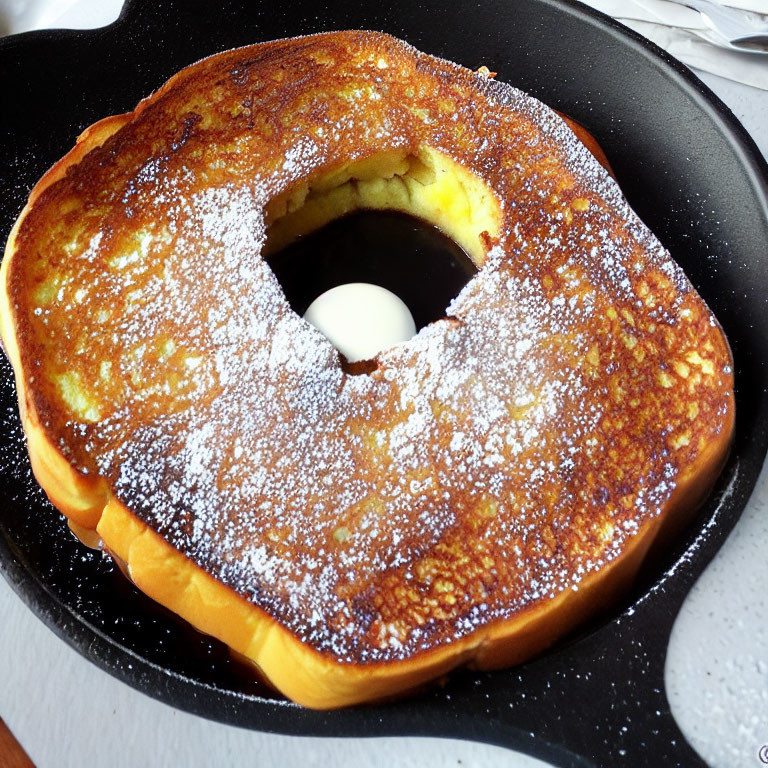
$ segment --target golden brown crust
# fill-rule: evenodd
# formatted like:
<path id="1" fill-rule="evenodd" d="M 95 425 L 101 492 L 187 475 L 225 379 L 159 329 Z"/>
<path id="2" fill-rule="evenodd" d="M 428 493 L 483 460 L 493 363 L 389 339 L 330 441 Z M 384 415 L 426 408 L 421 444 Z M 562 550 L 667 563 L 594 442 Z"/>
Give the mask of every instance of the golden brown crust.
<path id="1" fill-rule="evenodd" d="M 549 110 L 504 87 L 373 33 L 343 33 L 255 46 L 208 59 L 174 77 L 132 114 L 100 121 L 37 186 L 9 241 L 2 270 L 1 332 L 17 376 L 21 412 L 37 477 L 55 504 L 86 530 L 95 528 L 143 591 L 254 661 L 277 688 L 306 705 L 320 708 L 378 699 L 422 683 L 468 661 L 485 668 L 521 661 L 550 644 L 631 580 L 651 543 L 703 499 L 727 453 L 733 425 L 731 356 L 716 321 L 657 243 Z M 272 292 L 254 293 L 276 328 L 306 342 L 293 356 L 280 357 L 273 332 L 266 347 L 257 338 L 246 349 L 255 358 L 272 343 L 270 361 L 259 370 L 218 361 L 213 337 L 220 326 L 203 323 L 201 310 L 225 305 L 232 272 L 251 268 L 237 260 L 243 253 L 256 263 L 263 242 L 259 213 L 270 201 L 363 155 L 374 158 L 389 151 L 394 168 L 406 152 L 404 186 L 425 183 L 424 146 L 447 158 L 434 173 L 448 173 L 456 160 L 489 187 L 487 194 L 504 202 L 489 215 L 480 275 L 453 304 L 453 317 L 384 356 L 369 376 L 346 377 L 323 341 L 309 336 Z M 178 312 L 178 297 L 163 292 L 196 258 L 179 230 L 201 219 L 211 260 L 227 260 L 227 271 L 198 272 L 179 288 L 189 311 Z M 245 371 L 250 385 L 265 388 L 277 376 L 291 397 L 251 423 L 265 398 L 227 387 Z M 213 441 L 224 462 L 216 466 L 213 484 L 196 493 L 185 467 L 209 456 L 204 440 Z M 212 205 L 241 205 L 223 233 Z M 270 495 L 255 479 L 267 468 L 282 484 Z M 221 411 L 237 418 L 244 449 L 221 420 Z M 274 453 L 256 460 L 252 452 L 266 450 L 258 432 L 267 430 Z M 281 426 L 286 418 L 303 427 L 286 438 Z M 345 403 L 348 410 L 327 411 L 328 397 Z M 304 449 L 306 430 L 316 430 L 314 449 Z M 159 286 L 151 314 L 144 314 L 147 297 Z M 301 352 L 311 363 L 297 372 L 292 368 Z M 131 267 L 149 254 L 157 267 Z M 157 315 L 157 308 L 175 302 L 176 311 Z M 462 119 L 453 128 L 448 116 L 458 110 Z M 244 501 L 236 488 L 255 488 Z"/>
<path id="2" fill-rule="evenodd" d="M 560 116 L 584 145 L 601 165 L 615 178 L 615 175 L 609 161 L 602 148 L 591 133 L 580 124 L 565 114 L 558 112 Z"/>

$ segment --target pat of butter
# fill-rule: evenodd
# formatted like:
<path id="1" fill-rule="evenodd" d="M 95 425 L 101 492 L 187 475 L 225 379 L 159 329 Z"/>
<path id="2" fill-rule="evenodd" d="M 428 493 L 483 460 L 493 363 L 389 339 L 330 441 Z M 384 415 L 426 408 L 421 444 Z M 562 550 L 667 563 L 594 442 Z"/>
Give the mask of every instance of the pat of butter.
<path id="1" fill-rule="evenodd" d="M 330 289 L 315 299 L 306 311 L 304 318 L 324 334 L 339 351 L 351 362 L 371 359 L 381 351 L 413 337 L 416 332 L 414 320 L 407 306 L 398 296 L 383 287 L 367 283 L 348 283 Z"/>

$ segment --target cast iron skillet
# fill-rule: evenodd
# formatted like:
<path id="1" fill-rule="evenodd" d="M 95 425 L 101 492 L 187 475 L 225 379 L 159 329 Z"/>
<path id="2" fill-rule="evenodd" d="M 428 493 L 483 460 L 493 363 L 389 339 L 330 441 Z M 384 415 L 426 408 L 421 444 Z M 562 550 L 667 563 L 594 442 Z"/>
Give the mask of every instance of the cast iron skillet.
<path id="1" fill-rule="evenodd" d="M 734 525 L 756 481 L 766 451 L 768 310 L 763 293 L 768 280 L 768 171 L 755 146 L 724 105 L 681 65 L 616 23 L 569 0 L 420 0 L 348 0 L 325 4 L 316 0 L 208 2 L 133 0 L 114 25 L 98 31 L 29 33 L 0 41 L 0 230 L 5 238 L 33 182 L 71 147 L 78 132 L 104 115 L 127 111 L 184 65 L 223 49 L 273 38 L 341 28 L 375 28 L 396 34 L 423 50 L 475 67 L 486 63 L 503 79 L 527 90 L 583 123 L 602 144 L 632 205 L 675 256 L 723 324 L 736 360 L 737 426 L 732 455 L 709 500 L 685 538 L 654 569 L 621 609 L 575 638 L 522 667 L 495 673 L 458 672 L 444 686 L 395 704 L 326 713 L 301 709 L 240 678 L 219 644 L 196 635 L 127 585 L 110 563 L 73 541 L 30 477 L 8 365 L 2 371 L 0 563 L 7 579 L 40 617 L 83 655 L 125 682 L 176 707 L 236 725 L 281 733 L 347 736 L 406 734 L 462 737 L 506 745 L 564 766 L 703 765 L 675 726 L 664 691 L 663 671 L 669 632 L 684 597 Z"/>

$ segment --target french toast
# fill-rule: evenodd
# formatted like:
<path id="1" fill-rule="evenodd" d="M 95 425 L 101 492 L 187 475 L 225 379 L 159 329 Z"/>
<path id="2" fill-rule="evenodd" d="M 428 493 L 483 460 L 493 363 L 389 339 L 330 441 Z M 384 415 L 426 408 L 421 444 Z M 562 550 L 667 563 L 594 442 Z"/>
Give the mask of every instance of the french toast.
<path id="1" fill-rule="evenodd" d="M 547 647 L 626 590 L 654 541 L 686 523 L 710 489 L 727 454 L 734 423 L 732 360 L 721 327 L 670 256 L 630 209 L 612 178 L 556 113 L 518 90 L 374 32 L 339 32 L 260 44 L 212 56 L 183 70 L 130 113 L 100 121 L 38 182 L 10 235 L 1 270 L 0 333 L 14 369 L 31 462 L 40 484 L 80 537 L 105 547 L 142 591 L 243 656 L 278 690 L 307 707 L 332 708 L 401 694 L 464 664 L 490 669 L 524 661 Z M 465 248 L 479 270 L 439 319 L 409 341 L 382 352 L 364 375 L 349 373 L 326 338 L 292 311 L 264 256 L 341 215 L 362 208 L 402 210 L 431 222 Z"/>

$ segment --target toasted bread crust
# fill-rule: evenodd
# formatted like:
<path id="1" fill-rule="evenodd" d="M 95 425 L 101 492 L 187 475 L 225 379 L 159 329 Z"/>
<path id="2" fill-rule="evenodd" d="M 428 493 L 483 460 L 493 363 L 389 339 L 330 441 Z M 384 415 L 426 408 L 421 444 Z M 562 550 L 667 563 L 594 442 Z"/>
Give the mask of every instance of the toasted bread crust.
<path id="1" fill-rule="evenodd" d="M 469 662 L 484 669 L 517 663 L 540 651 L 625 589 L 654 540 L 689 517 L 708 491 L 727 454 L 734 419 L 730 353 L 720 328 L 683 276 L 616 196 L 616 190 L 568 140 L 566 130 L 516 92 L 419 53 L 386 36 L 369 33 L 340 33 L 256 46 L 211 58 L 182 71 L 132 113 L 97 122 L 36 186 L 9 239 L 1 271 L 0 331 L 16 374 L 22 418 L 35 474 L 53 502 L 80 528 L 96 531 L 144 592 L 256 663 L 275 687 L 306 706 L 332 707 L 392 696 Z M 103 264 L 125 260 L 125 237 L 147 226 L 145 184 L 158 200 L 164 180 L 191 168 L 199 175 L 180 199 L 213 188 L 254 184 L 235 148 L 255 133 L 272 151 L 257 170 L 259 206 L 289 192 L 306 177 L 332 173 L 356 156 L 359 140 L 312 164 L 299 157 L 290 169 L 290 132 L 333 128 L 328 116 L 306 108 L 306 118 L 291 117 L 313 92 L 341 95 L 380 88 L 384 71 L 400 69 L 391 82 L 414 90 L 426 84 L 429 96 L 414 96 L 411 116 L 399 127 L 408 153 L 428 144 L 470 170 L 503 202 L 492 216 L 476 258 L 486 276 L 501 273 L 551 304 L 569 300 L 581 311 L 594 301 L 591 319 L 537 340 L 540 365 L 571 369 L 579 387 L 557 402 L 564 410 L 539 426 L 539 440 L 557 443 L 550 453 L 522 441 L 485 452 L 488 467 L 501 455 L 502 471 L 481 469 L 483 457 L 463 467 L 477 482 L 453 491 L 443 512 L 434 512 L 438 496 L 411 494 L 411 517 L 385 498 L 375 473 L 409 472 L 408 484 L 444 476 L 456 433 L 474 434 L 471 408 L 465 415 L 447 394 L 429 401 L 434 452 L 418 466 L 399 462 L 394 442 L 382 466 L 376 441 L 423 407 L 418 398 L 404 408 L 405 371 L 420 369 L 443 325 L 415 343 L 382 356 L 370 390 L 356 394 L 366 409 L 350 414 L 335 428 L 348 435 L 358 464 L 352 482 L 367 476 L 369 507 L 353 498 L 347 509 L 316 512 L 336 569 L 325 614 L 314 624 L 317 602 L 302 603 L 276 575 L 270 584 L 261 572 L 249 583 L 226 559 L 274 549 L 300 573 L 323 549 L 291 544 L 268 514 L 249 530 L 250 540 L 225 552 L 215 547 L 234 520 L 222 512 L 210 544 L 191 543 L 195 520 L 186 518 L 181 538 L 177 511 L 142 499 L 143 466 L 121 440 L 160 417 L 183 415 L 201 399 L 208 405 L 225 396 L 221 377 L 193 382 L 194 398 L 179 385 L 177 397 L 135 394 L 139 384 L 61 393 L 78 341 L 69 346 L 67 310 L 87 327 L 107 305 L 95 297 L 80 308 L 73 297 L 85 279 L 111 284 Z M 517 187 L 482 155 L 481 135 L 458 141 L 420 121 L 452 98 L 478 135 L 486 123 L 507 120 L 509 144 L 492 156 L 499 169 L 515 152 L 525 159 Z M 380 535 L 403 539 L 402 557 L 389 560 L 355 527 L 389 505 L 402 519 Z M 282 84 L 265 112 L 278 121 L 266 124 L 255 106 L 258 83 L 309 68 L 309 85 Z M 469 329 L 495 294 L 475 285 L 457 304 L 458 323 Z M 537 409 L 510 389 L 506 410 L 511 430 Z M 331 389 L 347 387 L 322 342 L 314 338 L 319 368 L 336 377 Z M 572 413 L 580 398 L 592 407 L 609 398 L 590 430 Z M 58 299 L 38 287 L 52 266 L 62 270 Z M 553 226 L 561 228 L 562 254 L 543 250 Z M 90 353 L 115 366 L 125 337 L 110 356 L 96 343 Z M 544 484 L 521 479 L 551 465 L 556 476 Z M 395 150 L 392 142 L 367 139 L 368 154 Z M 499 378 L 518 370 L 508 360 L 482 376 Z M 519 522 L 534 502 L 545 514 L 532 514 L 533 536 Z M 391 113 L 373 100 L 365 109 L 385 122 Z M 530 243 L 540 244 L 544 269 L 529 260 Z M 208 131 L 232 166 L 220 169 Z M 154 159 L 171 166 L 151 177 L 146 170 Z M 590 249 L 603 245 L 611 260 L 590 257 Z M 78 381 L 93 375 L 93 366 L 81 364 Z M 104 211 L 98 198 L 106 189 L 114 193 Z M 600 227 L 609 234 L 599 244 L 590 233 Z M 314 524 L 308 507 L 298 513 L 308 527 Z M 91 260 L 99 274 L 73 266 Z M 252 514 L 260 494 L 237 514 Z M 46 340 L 51 327 L 60 329 L 54 346 Z M 162 353 L 148 376 L 162 374 Z M 425 372 L 421 390 L 437 391 Z M 276 454 L 264 460 L 273 468 L 283 459 Z M 223 112 L 230 113 L 234 125 L 222 127 Z M 219 101 L 207 112 L 206 93 Z M 167 249 L 151 254 L 162 265 Z M 93 225 L 77 231 L 84 214 Z M 502 295 L 496 312 L 509 312 Z M 432 515 L 425 530 L 418 515 Z M 397 389 L 387 391 L 388 370 Z M 569 439 L 557 439 L 558 422 Z M 131 281 L 120 286 L 122 302 Z M 208 509 L 197 520 L 208 525 Z"/>

